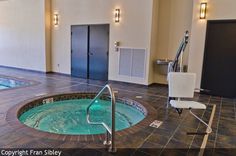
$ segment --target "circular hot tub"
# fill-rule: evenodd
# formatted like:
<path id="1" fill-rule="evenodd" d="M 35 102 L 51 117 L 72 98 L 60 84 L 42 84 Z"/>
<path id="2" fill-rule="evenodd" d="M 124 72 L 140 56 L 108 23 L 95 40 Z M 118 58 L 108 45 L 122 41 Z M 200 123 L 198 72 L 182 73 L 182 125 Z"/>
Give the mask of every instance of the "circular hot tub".
<path id="1" fill-rule="evenodd" d="M 91 101 L 95 95 L 91 93 L 75 93 L 73 94 L 64 94 L 51 96 L 46 98 L 42 98 L 38 100 L 32 101 L 20 108 L 17 115 L 20 122 L 30 127 L 41 131 L 53 133 L 57 134 L 74 135 L 84 135 L 103 134 L 107 131 L 102 126 L 98 125 L 91 125 L 87 123 L 86 116 L 86 110 Z M 145 107 L 139 103 L 135 101 L 128 99 L 116 99 L 116 111 L 115 115 L 116 125 L 116 131 L 124 130 L 133 126 L 137 124 L 143 120 L 147 115 L 147 111 Z M 111 106 L 109 98 L 105 96 L 95 102 L 90 109 L 90 117 L 91 121 L 96 122 L 103 122 L 110 126 L 111 126 Z"/>

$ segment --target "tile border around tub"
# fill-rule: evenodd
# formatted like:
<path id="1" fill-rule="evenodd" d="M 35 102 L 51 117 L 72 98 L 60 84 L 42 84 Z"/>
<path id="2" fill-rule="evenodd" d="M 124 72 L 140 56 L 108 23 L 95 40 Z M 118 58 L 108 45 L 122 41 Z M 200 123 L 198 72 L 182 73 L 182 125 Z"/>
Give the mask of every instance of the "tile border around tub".
<path id="1" fill-rule="evenodd" d="M 57 101 L 62 100 L 60 97 L 63 97 L 63 100 L 67 99 L 73 99 L 71 98 L 77 99 L 78 95 L 81 99 L 81 97 L 88 98 L 88 97 L 93 98 L 96 94 L 97 93 L 87 92 L 73 92 L 69 93 L 63 93 L 53 94 L 45 96 L 42 96 L 26 100 L 14 106 L 8 110 L 6 116 L 6 120 L 9 124 L 10 126 L 18 128 L 22 128 L 24 133 L 31 136 L 40 138 L 45 137 L 49 139 L 65 141 L 78 141 L 82 142 L 93 141 L 103 141 L 105 138 L 105 134 L 87 135 L 72 135 L 58 134 L 46 132 L 41 131 L 30 127 L 21 123 L 18 119 L 19 115 L 20 115 L 25 111 L 36 106 L 41 105 L 43 100 L 46 99 L 53 97 L 58 99 L 54 100 Z M 146 116 L 143 120 L 129 128 L 122 130 L 116 132 L 116 136 L 126 136 L 135 133 L 148 127 L 150 123 L 154 120 L 157 114 L 157 113 L 154 108 L 150 105 L 144 102 L 140 102 L 143 104 L 140 104 L 138 100 L 133 101 L 135 100 L 129 99 L 116 97 L 118 102 L 120 102 L 120 100 L 126 103 L 128 99 L 129 100 L 128 105 L 135 107 L 143 111 L 142 113 L 146 114 Z M 107 99 L 107 96 L 103 96 L 102 99 Z"/>
<path id="2" fill-rule="evenodd" d="M 43 98 L 40 98 L 36 100 L 30 102 L 26 104 L 19 110 L 17 115 L 18 117 L 28 110 L 41 105 L 44 105 L 43 101 L 47 99 L 53 98 L 54 103 L 55 102 L 64 100 L 68 100 L 85 99 L 93 99 L 96 95 L 96 93 L 92 93 L 80 92 L 82 93 L 65 94 L 61 94 L 53 96 L 47 96 Z M 139 111 L 146 117 L 148 113 L 146 109 L 143 105 L 138 102 L 131 99 L 123 98 L 117 98 L 116 101 L 117 102 L 130 106 L 138 110 Z M 109 101 L 110 99 L 108 95 L 106 94 L 104 94 L 101 98 L 101 99 Z"/>

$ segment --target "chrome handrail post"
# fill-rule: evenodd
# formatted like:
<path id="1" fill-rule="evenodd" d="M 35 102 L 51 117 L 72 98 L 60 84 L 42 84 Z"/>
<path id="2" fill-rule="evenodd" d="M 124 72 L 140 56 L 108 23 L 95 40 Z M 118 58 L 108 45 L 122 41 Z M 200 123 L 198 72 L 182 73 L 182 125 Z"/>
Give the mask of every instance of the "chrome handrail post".
<path id="1" fill-rule="evenodd" d="M 110 85 L 108 83 L 95 97 L 91 102 L 87 108 L 87 113 L 86 115 L 87 121 L 89 124 L 98 125 L 102 125 L 106 130 L 106 137 L 104 143 L 104 145 L 110 145 L 109 150 L 109 152 L 116 152 L 115 143 L 115 106 L 116 102 L 114 93 Z M 108 125 L 103 122 L 94 122 L 90 121 L 90 116 L 89 112 L 90 108 L 94 103 L 97 99 L 99 99 L 102 94 L 106 88 L 107 90 L 108 88 L 109 93 L 111 97 L 111 108 L 112 114 L 111 112 L 112 123 L 111 130 Z"/>
<path id="2" fill-rule="evenodd" d="M 109 131 L 106 130 L 105 141 L 102 143 L 106 146 L 107 146 L 111 145 L 111 141 L 109 141 L 110 139 L 110 135 Z"/>
<path id="3" fill-rule="evenodd" d="M 112 127 L 111 134 L 111 145 L 109 151 L 110 152 L 116 152 L 115 144 L 115 97 L 114 93 L 111 87 L 110 89 L 110 93 L 112 97 L 114 97 L 114 98 L 112 98 L 111 97 L 112 109 L 112 117 L 111 115 L 112 121 L 112 125 L 111 129 Z"/>

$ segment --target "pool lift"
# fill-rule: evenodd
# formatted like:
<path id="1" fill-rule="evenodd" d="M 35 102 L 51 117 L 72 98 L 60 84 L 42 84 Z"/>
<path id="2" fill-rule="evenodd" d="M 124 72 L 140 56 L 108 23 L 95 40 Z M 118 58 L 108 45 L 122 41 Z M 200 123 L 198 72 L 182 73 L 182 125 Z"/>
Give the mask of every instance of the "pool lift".
<path id="1" fill-rule="evenodd" d="M 91 102 L 87 108 L 87 115 L 86 113 L 87 122 L 92 125 L 102 125 L 106 130 L 106 136 L 105 140 L 103 144 L 106 146 L 110 146 L 109 147 L 108 151 L 112 153 L 114 153 L 116 152 L 115 141 L 115 105 L 116 101 L 115 99 L 115 95 L 112 88 L 109 84 L 106 84 L 101 90 L 95 97 Z M 111 125 L 111 129 L 106 123 L 102 122 L 92 122 L 90 119 L 90 109 L 92 105 L 96 103 L 97 100 L 101 97 L 103 93 L 106 89 L 107 89 L 110 95 L 111 103 L 111 113 L 112 111 L 111 117 L 112 121 Z"/>
<path id="2" fill-rule="evenodd" d="M 205 91 L 207 90 L 199 89 L 195 89 L 195 84 L 196 74 L 194 73 L 184 73 L 183 70 L 183 54 L 189 41 L 189 33 L 187 30 L 184 35 L 184 37 L 177 52 L 176 56 L 174 60 L 168 64 L 168 74 L 167 78 L 169 89 L 167 103 L 167 109 L 169 105 L 170 105 L 175 108 L 179 115 L 181 115 L 183 111 L 183 109 L 189 109 L 190 114 L 192 115 L 207 127 L 207 128 L 206 132 L 202 133 L 194 133 L 196 132 L 186 133 L 189 135 L 204 135 L 208 134 L 212 132 L 212 128 L 205 122 L 195 114 L 192 111 L 192 109 L 206 109 L 206 105 L 198 102 L 192 101 L 185 101 L 180 99 L 183 98 L 193 98 L 194 94 L 194 91 L 198 90 L 201 91 Z"/>
<path id="3" fill-rule="evenodd" d="M 177 51 L 177 53 L 174 60 L 169 62 L 168 67 L 167 81 L 168 81 L 169 73 L 174 72 L 183 72 L 183 54 L 189 41 L 189 33 L 187 30 L 184 35 L 184 38 L 183 38 L 181 43 Z M 175 98 L 168 96 L 167 103 L 167 107 L 168 109 L 171 100 Z M 177 112 L 180 114 L 182 114 L 182 109 L 177 109 L 176 107 Z"/>

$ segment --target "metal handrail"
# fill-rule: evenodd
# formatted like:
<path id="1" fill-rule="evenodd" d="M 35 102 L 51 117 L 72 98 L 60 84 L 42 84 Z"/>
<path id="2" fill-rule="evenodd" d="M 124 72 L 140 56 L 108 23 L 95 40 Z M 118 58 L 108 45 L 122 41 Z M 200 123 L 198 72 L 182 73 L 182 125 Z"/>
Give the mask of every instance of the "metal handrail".
<path id="1" fill-rule="evenodd" d="M 178 68 L 178 66 L 179 62 L 180 62 L 181 65 L 183 63 L 179 61 L 179 59 L 181 59 L 182 62 L 183 58 L 183 54 L 189 41 L 189 33 L 190 32 L 186 31 L 182 40 L 178 49 L 175 57 L 173 61 L 169 63 L 168 68 L 168 72 L 177 72 Z M 181 67 L 180 70 L 182 70 L 181 68 L 183 67 Z"/>
<path id="2" fill-rule="evenodd" d="M 109 152 L 116 152 L 115 143 L 115 102 L 115 96 L 112 87 L 108 84 L 103 87 L 103 88 L 95 97 L 91 102 L 87 108 L 87 112 L 86 116 L 87 120 L 88 123 L 94 125 L 102 125 L 106 130 L 107 131 L 106 136 L 106 140 L 104 141 L 104 145 L 110 145 Z M 112 125 L 110 129 L 109 127 L 106 123 L 102 122 L 93 122 L 90 120 L 90 116 L 89 111 L 91 107 L 95 102 L 96 100 L 100 98 L 102 94 L 105 90 L 106 89 L 108 89 L 110 96 L 111 100 L 112 112 L 111 119 L 112 117 Z"/>

